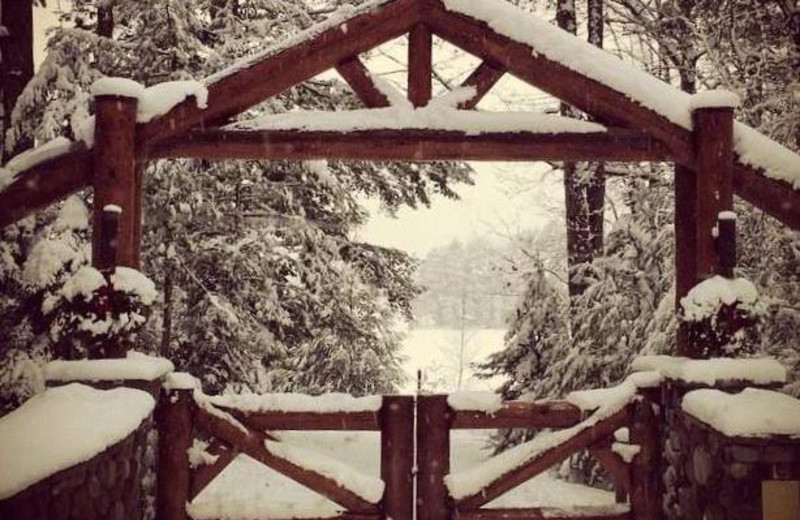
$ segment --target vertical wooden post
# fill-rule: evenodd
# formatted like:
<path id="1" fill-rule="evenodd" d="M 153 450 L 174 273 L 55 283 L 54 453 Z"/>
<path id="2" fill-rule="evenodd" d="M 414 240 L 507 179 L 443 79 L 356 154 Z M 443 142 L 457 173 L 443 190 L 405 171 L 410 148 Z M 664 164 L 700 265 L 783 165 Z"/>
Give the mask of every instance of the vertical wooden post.
<path id="1" fill-rule="evenodd" d="M 450 428 L 452 421 L 452 413 L 447 402 L 447 395 L 418 395 L 417 412 L 417 520 L 450 520 L 452 512 L 452 503 L 443 478 L 449 473 L 450 451 Z"/>
<path id="2" fill-rule="evenodd" d="M 694 169 L 676 167 L 676 182 L 675 186 L 676 202 L 675 228 L 676 242 L 676 299 L 678 304 L 695 284 L 715 274 L 722 274 L 721 259 L 718 253 L 717 239 L 719 235 L 718 220 L 720 212 L 733 210 L 733 108 L 729 106 L 697 107 L 693 112 L 694 129 L 693 136 L 696 160 Z M 681 324 L 678 336 L 678 354 L 690 357 L 700 357 L 702 346 L 689 344 L 686 326 Z"/>
<path id="3" fill-rule="evenodd" d="M 157 413 L 157 421 L 159 436 L 156 509 L 156 520 L 188 520 L 186 505 L 190 498 L 190 473 L 188 449 L 192 446 L 194 435 L 193 430 L 192 389 L 179 389 L 169 390 L 163 389 Z"/>
<path id="4" fill-rule="evenodd" d="M 653 402 L 646 397 L 637 401 L 632 407 L 630 425 L 630 443 L 640 447 L 640 451 L 632 461 L 631 470 L 631 487 L 630 498 L 632 514 L 632 518 L 636 520 L 658 520 L 662 518 L 662 501 L 661 466 L 660 461 L 661 455 L 659 423 L 653 409 Z"/>
<path id="5" fill-rule="evenodd" d="M 432 32 L 425 24 L 419 24 L 412 28 L 409 34 L 408 61 L 408 96 L 414 107 L 425 107 L 432 97 Z"/>
<path id="6" fill-rule="evenodd" d="M 380 417 L 381 423 L 381 477 L 386 485 L 382 505 L 382 518 L 396 520 L 413 520 L 413 498 L 414 438 L 414 398 L 410 396 L 384 396 Z"/>
<path id="7" fill-rule="evenodd" d="M 103 207 L 114 205 L 121 208 L 115 265 L 139 268 L 139 244 L 137 238 L 138 222 L 141 218 L 141 184 L 137 179 L 135 136 L 138 99 L 127 97 L 103 95 L 95 97 L 95 112 L 96 116 L 95 139 L 93 226 L 93 265 L 99 266 L 102 244 L 109 242 L 103 235 L 102 220 Z"/>
<path id="8" fill-rule="evenodd" d="M 716 252 L 717 220 L 720 212 L 733 210 L 733 109 L 729 107 L 696 108 L 693 113 L 694 127 L 694 138 L 696 154 L 697 189 L 695 202 L 697 209 L 696 250 L 698 281 L 719 272 L 719 259 Z"/>

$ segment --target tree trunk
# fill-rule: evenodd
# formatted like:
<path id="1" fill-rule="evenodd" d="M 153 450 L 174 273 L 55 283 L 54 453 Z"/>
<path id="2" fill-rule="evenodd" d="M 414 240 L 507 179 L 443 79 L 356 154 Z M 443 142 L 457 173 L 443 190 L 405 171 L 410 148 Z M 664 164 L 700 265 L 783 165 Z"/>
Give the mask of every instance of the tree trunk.
<path id="1" fill-rule="evenodd" d="M 11 125 L 11 120 L 13 109 L 19 97 L 34 74 L 33 41 L 33 7 L 32 0 L 1 0 L 0 7 L 0 24 L 4 29 L 0 34 L 0 50 L 2 57 L 0 64 L 0 75 L 3 101 L 2 106 L 3 113 L 2 128 L 3 142 L 0 146 L 4 162 L 14 155 L 31 146 L 32 142 L 28 140 L 17 142 L 14 149 L 6 149 L 4 143 L 6 134 Z"/>
<path id="2" fill-rule="evenodd" d="M 598 163 L 563 163 L 564 177 L 567 235 L 567 259 L 569 278 L 568 285 L 570 298 L 573 298 L 583 293 L 587 286 L 579 274 L 580 266 L 591 263 L 596 256 L 603 251 L 603 236 L 605 185 L 604 166 Z M 603 19 L 602 0 L 589 0 L 589 42 L 602 47 L 603 31 Z M 559 27 L 575 35 L 577 28 L 576 13 L 574 0 L 559 0 L 557 4 L 556 20 Z M 563 116 L 580 118 L 580 112 L 562 102 L 560 111 Z"/>

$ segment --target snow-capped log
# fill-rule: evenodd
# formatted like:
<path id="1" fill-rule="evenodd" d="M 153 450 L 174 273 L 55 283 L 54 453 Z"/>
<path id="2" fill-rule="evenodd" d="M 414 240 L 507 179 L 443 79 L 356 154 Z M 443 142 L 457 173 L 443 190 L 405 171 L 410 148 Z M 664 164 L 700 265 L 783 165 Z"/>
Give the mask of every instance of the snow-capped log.
<path id="1" fill-rule="evenodd" d="M 229 395 L 215 396 L 210 398 L 214 406 L 229 413 L 243 424 L 258 430 L 359 430 L 374 431 L 380 429 L 379 413 L 382 401 L 380 396 L 357 398 L 342 394 L 324 394 L 320 396 L 313 396 L 298 394 L 254 394 L 250 395 Z"/>
<path id="2" fill-rule="evenodd" d="M 404 34 L 420 21 L 419 0 L 377 0 L 333 14 L 327 21 L 300 34 L 278 47 L 269 49 L 255 57 L 234 65 L 206 79 L 208 90 L 208 108 L 204 110 L 197 107 L 193 102 L 185 101 L 165 115 L 143 125 L 140 136 L 144 142 L 154 142 L 170 136 L 178 135 L 200 124 L 225 120 L 268 98 L 278 94 L 292 86 L 322 73 L 348 58 L 362 53 Z"/>
<path id="3" fill-rule="evenodd" d="M 345 478 L 337 479 L 298 464 L 297 460 L 280 450 L 269 450 L 264 434 L 254 430 L 249 430 L 245 433 L 229 422 L 199 407 L 195 413 L 195 423 L 198 429 L 223 441 L 278 472 L 300 483 L 353 512 L 373 513 L 378 511 L 375 504 L 360 494 L 361 489 L 355 486 L 349 487 L 350 482 Z"/>
<path id="4" fill-rule="evenodd" d="M 93 153 L 85 147 L 84 143 L 79 141 L 70 143 L 57 153 L 44 156 L 37 154 L 28 157 L 32 160 L 17 170 L 9 169 L 10 162 L 1 174 L 4 180 L 0 181 L 0 228 L 22 219 L 30 214 L 70 195 L 90 185 L 93 171 Z M 27 153 L 33 154 L 36 149 Z"/>
<path id="5" fill-rule="evenodd" d="M 581 422 L 582 411 L 576 406 L 566 401 L 541 401 L 535 402 L 512 401 L 503 403 L 501 408 L 492 412 L 488 412 L 481 410 L 455 410 L 452 429 L 486 429 L 509 428 L 561 428 L 573 426 Z"/>

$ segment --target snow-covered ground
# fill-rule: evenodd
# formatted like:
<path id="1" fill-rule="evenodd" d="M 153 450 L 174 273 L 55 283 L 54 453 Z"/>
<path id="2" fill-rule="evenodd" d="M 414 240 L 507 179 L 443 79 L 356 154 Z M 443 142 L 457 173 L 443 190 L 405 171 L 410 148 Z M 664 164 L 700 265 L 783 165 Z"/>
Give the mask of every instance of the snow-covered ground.
<path id="1" fill-rule="evenodd" d="M 189 508 L 196 520 L 215 518 L 235 518 L 240 519 L 273 517 L 282 518 L 334 517 L 340 509 L 333 503 L 248 457 L 240 455 L 224 472 L 201 493 Z M 313 450 L 346 463 L 364 474 L 378 477 L 380 464 L 378 432 L 285 432 L 279 435 L 283 442 Z M 614 504 L 613 493 L 559 481 L 549 474 L 544 474 L 518 487 L 490 503 L 488 507 L 498 508 L 515 507 L 541 507 L 610 506 Z M 452 433 L 451 472 L 459 472 L 475 466 L 491 455 L 487 445 L 487 432 L 459 431 Z"/>

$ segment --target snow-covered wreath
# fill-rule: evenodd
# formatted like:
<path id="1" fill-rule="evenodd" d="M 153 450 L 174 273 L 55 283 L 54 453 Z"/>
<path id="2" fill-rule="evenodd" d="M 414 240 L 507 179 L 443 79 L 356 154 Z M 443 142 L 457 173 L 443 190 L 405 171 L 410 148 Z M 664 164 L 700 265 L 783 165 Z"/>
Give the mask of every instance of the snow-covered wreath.
<path id="1" fill-rule="evenodd" d="M 757 289 L 750 281 L 742 278 L 730 279 L 719 276 L 714 276 L 696 285 L 681 301 L 681 318 L 688 324 L 689 342 L 704 346 L 703 355 L 710 357 L 739 357 L 755 353 L 757 329 L 766 312 L 766 305 L 759 296 Z"/>
<path id="2" fill-rule="evenodd" d="M 83 266 L 66 281 L 60 291 L 43 302 L 43 312 L 52 318 L 49 330 L 56 356 L 63 359 L 81 359 L 119 356 L 135 339 L 137 334 L 145 323 L 151 307 L 157 298 L 157 292 L 154 283 L 139 271 L 125 267 L 118 267 L 106 274 L 90 266 Z"/>

